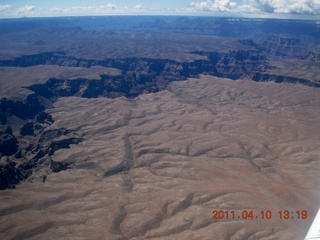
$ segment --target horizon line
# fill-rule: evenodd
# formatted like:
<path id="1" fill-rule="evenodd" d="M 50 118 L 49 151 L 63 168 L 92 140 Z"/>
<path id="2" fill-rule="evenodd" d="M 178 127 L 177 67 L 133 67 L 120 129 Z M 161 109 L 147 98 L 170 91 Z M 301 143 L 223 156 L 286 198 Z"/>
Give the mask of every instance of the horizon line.
<path id="1" fill-rule="evenodd" d="M 0 16 L 0 20 L 19 19 L 29 19 L 38 18 L 36 19 L 45 18 L 66 18 L 73 17 L 71 18 L 82 17 L 125 17 L 123 16 L 130 17 L 188 17 L 201 17 L 224 18 L 233 18 L 254 19 L 287 20 L 310 21 L 320 21 L 319 17 L 316 19 L 314 15 L 310 16 L 311 15 L 303 15 L 305 17 L 301 18 L 302 15 L 295 14 L 253 14 L 242 14 L 214 12 L 205 12 L 199 13 L 201 12 L 190 13 L 192 12 L 184 13 L 180 12 L 176 14 L 172 13 L 145 13 L 143 14 L 139 13 L 122 13 L 106 14 L 70 15 L 50 15 L 42 16 L 44 15 L 26 16 L 8 16 L 4 17 Z"/>

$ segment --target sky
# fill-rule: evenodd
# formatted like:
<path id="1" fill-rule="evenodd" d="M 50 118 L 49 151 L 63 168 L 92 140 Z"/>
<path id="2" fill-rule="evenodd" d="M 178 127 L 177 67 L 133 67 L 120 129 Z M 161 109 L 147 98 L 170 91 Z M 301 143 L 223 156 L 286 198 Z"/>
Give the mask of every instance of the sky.
<path id="1" fill-rule="evenodd" d="M 305 18 L 320 19 L 320 0 L 192 0 L 113 0 L 0 0 L 0 18 L 24 17 L 69 16 L 104 15 L 115 15 L 119 14 L 138 15 L 165 15 L 169 14 L 176 15 L 208 15 L 223 14 L 239 16 L 265 17 L 263 16 L 287 18 Z"/>

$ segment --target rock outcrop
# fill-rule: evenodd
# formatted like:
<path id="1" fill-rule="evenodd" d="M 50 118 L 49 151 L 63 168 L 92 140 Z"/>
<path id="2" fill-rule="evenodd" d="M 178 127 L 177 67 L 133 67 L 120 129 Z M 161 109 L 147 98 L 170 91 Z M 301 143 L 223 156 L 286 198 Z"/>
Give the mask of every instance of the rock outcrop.
<path id="1" fill-rule="evenodd" d="M 295 83 L 306 85 L 312 87 L 320 87 L 320 83 L 318 82 L 314 82 L 304 79 L 287 76 L 276 75 L 272 74 L 264 73 L 256 72 L 258 73 L 253 74 L 252 80 L 258 82 L 265 82 L 272 81 L 278 83 L 283 83 L 281 82 L 290 83 L 297 84 Z"/>
<path id="2" fill-rule="evenodd" d="M 83 67 L 88 68 L 98 66 L 120 69 L 122 74 L 115 75 L 101 74 L 99 79 L 91 79 L 83 78 L 67 79 L 51 78 L 43 83 L 23 87 L 34 93 L 28 95 L 25 101 L 1 98 L 0 120 L 3 125 L 14 116 L 22 120 L 19 127 L 19 133 L 21 140 L 17 141 L 18 136 L 3 133 L 1 142 L 3 155 L 13 154 L 17 152 L 18 143 L 24 150 L 15 155 L 23 163 L 18 166 L 29 170 L 35 168 L 42 164 L 48 165 L 50 161 L 50 155 L 57 149 L 67 147 L 71 144 L 77 144 L 81 138 L 72 138 L 64 140 L 57 145 L 44 144 L 41 138 L 44 128 L 53 123 L 53 118 L 43 111 L 60 97 L 76 96 L 86 98 L 93 98 L 102 97 L 115 98 L 123 96 L 130 98 L 135 98 L 141 94 L 157 92 L 165 89 L 170 82 L 184 80 L 190 77 L 196 77 L 200 74 L 206 74 L 234 79 L 244 78 L 250 76 L 255 81 L 267 81 L 300 83 L 318 88 L 318 84 L 305 79 L 274 75 L 264 72 L 269 67 L 264 50 L 268 54 L 277 54 L 274 52 L 270 52 L 267 48 L 262 51 L 258 50 L 243 50 L 219 52 L 192 51 L 191 54 L 200 56 L 204 59 L 187 62 L 180 62 L 175 60 L 165 59 L 141 58 L 109 59 L 100 60 L 80 59 L 68 56 L 61 52 L 49 52 L 21 57 L 9 60 L 0 60 L 0 66 L 17 66 L 26 68 L 32 66 L 47 64 L 72 67 Z M 294 39 L 280 40 L 274 37 L 272 39 L 281 45 L 295 47 L 300 44 Z M 240 43 L 248 46 L 257 48 L 256 44 L 250 39 L 240 39 Z M 26 136 L 32 139 L 28 146 L 24 146 L 25 141 Z M 60 167 L 52 167 L 52 169 L 60 169 Z M 7 144 L 13 147 L 7 149 Z M 286 51 L 279 49 L 282 53 Z"/>
<path id="3" fill-rule="evenodd" d="M 15 185 L 19 183 L 20 181 L 24 180 L 27 176 L 26 174 L 22 172 L 17 168 L 15 166 L 16 164 L 8 159 L 7 157 L 3 156 L 0 160 L 0 190 L 3 190 L 9 188 L 15 188 Z"/>
<path id="4" fill-rule="evenodd" d="M 277 35 L 270 35 L 261 45 L 261 50 L 266 53 L 268 57 L 272 59 L 283 58 L 305 58 L 308 54 L 308 48 L 302 44 L 300 40 L 298 38 L 290 37 L 285 37 Z"/>
<path id="5" fill-rule="evenodd" d="M 18 149 L 18 142 L 16 137 L 12 134 L 12 130 L 10 126 L 4 125 L 0 125 L 0 154 L 3 156 L 8 156 L 12 155 L 16 153 Z"/>

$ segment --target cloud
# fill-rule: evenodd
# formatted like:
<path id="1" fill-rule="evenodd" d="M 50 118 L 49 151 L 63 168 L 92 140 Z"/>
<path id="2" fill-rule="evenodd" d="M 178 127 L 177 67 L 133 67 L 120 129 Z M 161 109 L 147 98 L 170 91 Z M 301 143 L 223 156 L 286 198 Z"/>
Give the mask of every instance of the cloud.
<path id="1" fill-rule="evenodd" d="M 108 9 L 116 9 L 117 8 L 116 5 L 109 3 L 104 6 L 104 7 Z"/>
<path id="2" fill-rule="evenodd" d="M 134 6 L 134 9 L 138 10 L 142 10 L 143 8 L 141 4 L 138 4 Z"/>
<path id="3" fill-rule="evenodd" d="M 299 18 L 309 16 L 307 17 L 315 18 L 320 15 L 320 0 L 241 0 L 219 0 L 195 0 L 186 8 L 159 8 L 161 9 L 146 8 L 139 4 L 129 8 L 127 7 L 119 7 L 112 3 L 107 3 L 103 5 L 94 6 L 77 6 L 66 8 L 56 7 L 48 9 L 28 5 L 18 8 L 14 8 L 11 4 L 0 5 L 0 18 L 10 17 L 33 16 L 76 16 L 118 14 L 166 14 L 193 14 L 196 12 L 215 12 L 229 15 L 233 13 L 238 16 L 245 16 L 249 14 L 256 17 L 271 16 L 289 17 L 296 16 Z"/>
<path id="4" fill-rule="evenodd" d="M 63 12 L 63 9 L 56 7 L 51 8 L 49 10 L 50 12 L 59 13 Z"/>
<path id="5" fill-rule="evenodd" d="M 102 13 L 106 12 L 106 13 L 116 9 L 117 7 L 116 5 L 111 3 L 107 3 L 107 4 L 99 6 L 75 6 L 70 8 L 64 9 L 63 8 L 63 12 L 76 13 L 87 13 L 91 14 L 96 13 Z"/>
<path id="6" fill-rule="evenodd" d="M 191 6 L 195 11 L 218 12 L 234 12 L 241 13 L 241 12 L 248 13 L 266 13 L 289 14 L 311 14 L 316 15 L 320 14 L 320 0 L 243 0 L 243 4 L 237 4 L 236 2 L 232 2 L 232 0 L 216 0 L 212 1 L 208 0 L 207 1 L 197 2 L 192 2 Z"/>
<path id="7" fill-rule="evenodd" d="M 0 5 L 0 13 L 3 12 L 5 12 L 12 9 L 12 6 L 8 4 L 4 5 Z"/>
<path id="8" fill-rule="evenodd" d="M 236 2 L 232 2 L 229 0 L 215 0 L 214 2 L 207 0 L 209 1 L 201 2 L 192 2 L 191 5 L 196 11 L 204 11 L 223 12 L 230 12 L 237 8 L 237 4 Z"/>
<path id="9" fill-rule="evenodd" d="M 34 11 L 35 9 L 35 7 L 33 6 L 26 5 L 26 6 L 19 8 L 15 11 L 18 13 L 29 13 Z"/>
<path id="10" fill-rule="evenodd" d="M 264 12 L 270 13 L 301 14 L 320 14 L 320 0 L 247 0 L 248 3 Z"/>
<path id="11" fill-rule="evenodd" d="M 49 16 L 54 14 L 55 15 L 63 16 L 70 15 L 81 15 L 100 14 L 109 13 L 117 10 L 117 6 L 116 5 L 111 3 L 108 3 L 103 5 L 97 6 L 76 6 L 68 8 L 63 8 L 55 7 L 48 9 L 36 8 L 35 6 L 27 5 L 23 7 L 18 8 L 14 8 L 10 5 L 6 4 L 7 5 L 0 5 L 0 18 L 3 17 L 9 17 L 32 16 L 36 16 L 47 15 Z"/>
<path id="12" fill-rule="evenodd" d="M 33 6 L 27 5 L 23 7 L 17 8 L 12 8 L 14 7 L 8 4 L 7 4 L 5 5 L 0 5 L 0 17 L 13 17 L 18 16 L 33 15 L 37 13 L 37 11 L 35 7 Z"/>

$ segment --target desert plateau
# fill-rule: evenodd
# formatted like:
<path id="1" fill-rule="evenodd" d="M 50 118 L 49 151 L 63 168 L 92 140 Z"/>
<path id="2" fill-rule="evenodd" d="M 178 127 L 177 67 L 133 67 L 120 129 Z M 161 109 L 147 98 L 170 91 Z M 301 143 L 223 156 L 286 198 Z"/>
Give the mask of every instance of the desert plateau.
<path id="1" fill-rule="evenodd" d="M 107 17 L 77 17 L 0 19 L 0 239 L 35 239 L 174 240 L 277 240 L 304 239 L 320 205 L 320 23 L 312 20 L 161 16 L 111 16 Z"/>

